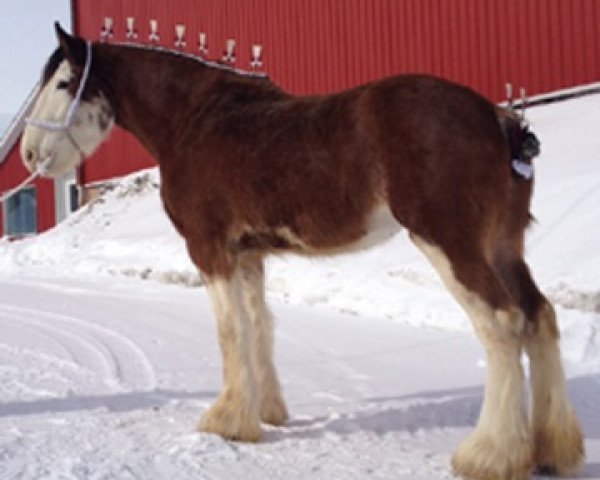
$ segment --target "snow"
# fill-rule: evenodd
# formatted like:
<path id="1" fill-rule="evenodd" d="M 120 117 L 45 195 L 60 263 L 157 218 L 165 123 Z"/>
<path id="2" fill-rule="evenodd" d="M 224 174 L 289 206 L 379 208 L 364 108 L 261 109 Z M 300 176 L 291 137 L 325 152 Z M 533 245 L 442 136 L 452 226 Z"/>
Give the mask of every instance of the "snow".
<path id="1" fill-rule="evenodd" d="M 450 479 L 449 463 L 453 449 L 474 426 L 482 400 L 485 365 L 483 354 L 462 311 L 455 304 L 428 263 L 401 232 L 382 245 L 362 253 L 327 259 L 306 259 L 285 255 L 268 260 L 268 297 L 277 319 L 276 358 L 292 419 L 282 428 L 265 427 L 264 440 L 257 445 L 234 443 L 194 431 L 196 422 L 219 393 L 221 366 L 212 314 L 201 281 L 185 252 L 185 246 L 167 220 L 158 197 L 159 174 L 153 169 L 117 181 L 102 197 L 44 235 L 17 242 L 0 241 L 0 479 L 192 478 L 197 479 Z M 536 186 L 532 210 L 537 220 L 528 235 L 527 258 L 540 285 L 558 306 L 569 392 L 586 434 L 587 461 L 581 478 L 600 478 L 600 417 L 596 400 L 600 397 L 600 250 L 600 170 L 596 164 L 600 150 L 600 95 L 530 109 L 529 117 L 544 149 L 536 164 Z"/>

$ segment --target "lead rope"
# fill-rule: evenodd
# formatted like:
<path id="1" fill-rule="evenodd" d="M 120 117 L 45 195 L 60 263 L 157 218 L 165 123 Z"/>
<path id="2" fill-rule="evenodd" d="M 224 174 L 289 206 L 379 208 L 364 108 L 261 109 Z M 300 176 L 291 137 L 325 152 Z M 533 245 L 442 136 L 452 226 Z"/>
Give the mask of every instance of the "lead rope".
<path id="1" fill-rule="evenodd" d="M 86 42 L 86 59 L 81 79 L 76 94 L 71 103 L 64 121 L 60 123 L 28 118 L 25 119 L 26 124 L 50 131 L 58 131 L 63 130 L 71 142 L 76 148 L 81 156 L 85 159 L 85 154 L 73 137 L 69 129 L 76 110 L 80 103 L 84 88 L 89 76 L 92 60 L 92 50 L 91 43 L 88 39 Z M 0 204 L 5 202 L 8 198 L 17 193 L 35 180 L 39 176 L 45 174 L 52 160 L 52 157 L 48 157 L 40 163 L 35 171 L 18 185 L 0 196 Z"/>
<path id="2" fill-rule="evenodd" d="M 39 176 L 44 174 L 52 159 L 53 158 L 49 157 L 38 165 L 37 170 L 24 180 L 20 184 L 4 193 L 0 197 L 0 203 L 4 203 L 7 199 L 17 193 L 23 189 L 31 183 Z"/>

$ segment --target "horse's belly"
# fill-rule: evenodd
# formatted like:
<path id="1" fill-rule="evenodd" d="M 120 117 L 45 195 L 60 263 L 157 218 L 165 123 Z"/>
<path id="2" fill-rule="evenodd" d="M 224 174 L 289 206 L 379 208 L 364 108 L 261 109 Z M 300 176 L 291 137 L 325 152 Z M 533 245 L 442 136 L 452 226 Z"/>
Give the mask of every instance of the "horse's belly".
<path id="1" fill-rule="evenodd" d="M 367 217 L 362 228 L 344 230 L 342 226 L 330 226 L 318 228 L 309 235 L 298 235 L 291 229 L 287 227 L 254 229 L 248 226 L 243 229 L 236 242 L 240 249 L 254 249 L 273 252 L 280 251 L 294 251 L 298 253 L 310 255 L 331 255 L 356 252 L 368 249 L 393 237 L 402 227 L 394 217 L 387 206 L 376 207 Z M 331 228 L 335 231 L 333 235 Z"/>
<path id="2" fill-rule="evenodd" d="M 300 250 L 306 253 L 314 255 L 329 255 L 358 252 L 372 247 L 388 240 L 401 230 L 402 227 L 390 212 L 389 208 L 386 205 L 375 208 L 366 218 L 364 228 L 352 234 L 345 236 L 340 236 L 335 243 L 325 245 L 321 244 L 312 244 L 312 242 L 306 242 L 292 235 L 287 237 L 294 244 L 300 247 Z"/>
<path id="3" fill-rule="evenodd" d="M 387 205 L 376 208 L 367 219 L 366 228 L 366 233 L 358 240 L 348 245 L 347 251 L 350 252 L 365 250 L 382 243 L 388 240 L 401 230 L 401 226 L 393 216 Z"/>

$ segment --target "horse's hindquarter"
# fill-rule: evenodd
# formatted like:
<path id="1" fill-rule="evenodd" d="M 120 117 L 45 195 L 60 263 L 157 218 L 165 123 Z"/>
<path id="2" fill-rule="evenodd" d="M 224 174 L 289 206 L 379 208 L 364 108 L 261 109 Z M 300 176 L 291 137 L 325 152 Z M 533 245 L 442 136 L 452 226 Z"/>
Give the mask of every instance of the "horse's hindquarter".
<path id="1" fill-rule="evenodd" d="M 506 207 L 505 203 L 510 182 L 510 168 L 508 148 L 496 116 L 494 105 L 469 89 L 434 77 L 409 75 L 390 78 L 374 84 L 365 101 L 365 114 L 373 117 L 369 124 L 385 173 L 388 200 L 395 217 L 408 229 L 427 237 L 435 230 L 442 232 L 457 232 L 469 228 L 479 229 L 488 220 Z"/>

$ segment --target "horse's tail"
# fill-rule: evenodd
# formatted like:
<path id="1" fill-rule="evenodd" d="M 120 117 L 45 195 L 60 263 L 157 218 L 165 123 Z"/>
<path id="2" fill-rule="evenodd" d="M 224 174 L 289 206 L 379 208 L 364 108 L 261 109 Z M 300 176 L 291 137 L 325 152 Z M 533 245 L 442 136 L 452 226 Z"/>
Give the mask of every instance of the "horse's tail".
<path id="1" fill-rule="evenodd" d="M 509 146 L 511 163 L 513 173 L 519 177 L 529 180 L 533 177 L 533 167 L 532 160 L 540 154 L 540 142 L 536 135 L 531 131 L 527 122 L 519 115 L 512 110 L 498 106 L 497 111 L 497 116 L 503 132 Z"/>

